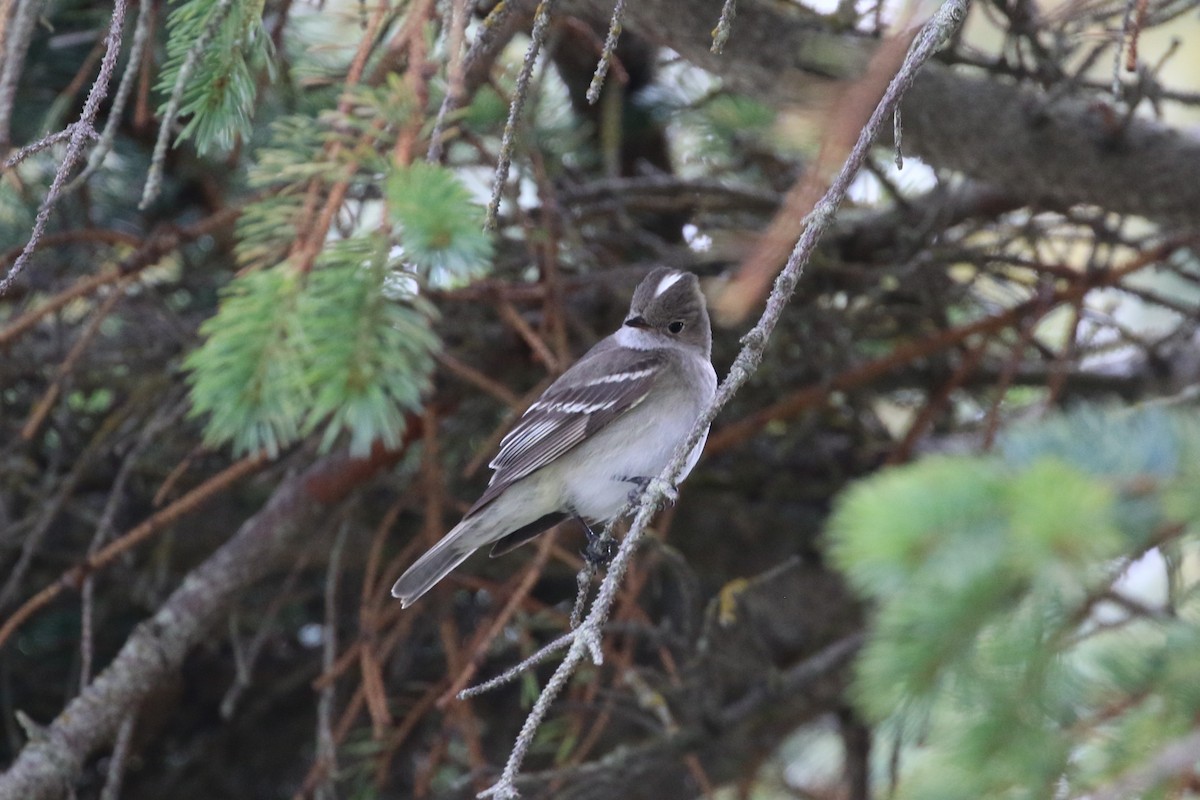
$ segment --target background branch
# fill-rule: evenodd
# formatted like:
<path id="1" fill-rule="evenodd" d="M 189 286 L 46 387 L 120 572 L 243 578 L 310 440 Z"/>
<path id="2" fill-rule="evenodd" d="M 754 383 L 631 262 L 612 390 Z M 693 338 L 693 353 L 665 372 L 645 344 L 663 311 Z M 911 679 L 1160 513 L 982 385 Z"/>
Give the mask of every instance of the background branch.
<path id="1" fill-rule="evenodd" d="M 87 757 L 112 743 L 126 715 L 139 713 L 142 703 L 179 670 L 186 656 L 241 597 L 246 587 L 274 571 L 294 555 L 295 548 L 313 530 L 326 511 L 379 469 L 395 462 L 402 453 L 378 453 L 371 458 L 354 460 L 335 456 L 320 460 L 304 472 L 281 483 L 259 513 L 247 520 L 231 538 L 191 573 L 150 619 L 138 626 L 108 667 L 43 730 L 41 737 L 26 744 L 15 761 L 0 777 L 0 800 L 38 800 L 59 797 L 64 786 L 73 785 Z"/>

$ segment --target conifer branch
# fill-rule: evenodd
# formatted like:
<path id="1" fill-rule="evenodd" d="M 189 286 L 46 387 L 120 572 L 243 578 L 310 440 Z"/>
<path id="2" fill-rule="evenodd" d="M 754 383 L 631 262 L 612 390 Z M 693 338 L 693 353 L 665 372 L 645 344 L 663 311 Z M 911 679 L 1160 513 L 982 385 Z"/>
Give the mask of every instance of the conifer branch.
<path id="1" fill-rule="evenodd" d="M 206 54 L 209 45 L 232 9 L 234 0 L 218 0 L 210 15 L 204 28 L 188 50 L 178 72 L 163 115 L 141 199 L 138 208 L 144 210 L 160 193 L 166 154 L 175 122 L 179 114 L 185 91 L 192 73 Z"/>

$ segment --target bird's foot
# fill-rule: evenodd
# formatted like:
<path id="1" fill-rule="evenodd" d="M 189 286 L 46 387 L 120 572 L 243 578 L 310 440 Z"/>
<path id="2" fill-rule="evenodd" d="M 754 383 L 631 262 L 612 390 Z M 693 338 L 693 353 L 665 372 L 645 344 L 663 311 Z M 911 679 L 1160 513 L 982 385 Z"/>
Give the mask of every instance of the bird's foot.
<path id="1" fill-rule="evenodd" d="M 584 529 L 588 544 L 581 551 L 582 558 L 591 566 L 598 569 L 608 565 L 616 554 L 617 542 L 611 535 L 595 532 L 582 517 L 576 517 Z"/>
<path id="2" fill-rule="evenodd" d="M 617 553 L 617 543 L 614 537 L 599 535 L 594 538 L 589 538 L 588 544 L 581 553 L 586 562 L 597 569 L 605 567 L 610 563 Z"/>
<path id="3" fill-rule="evenodd" d="M 635 484 L 635 488 L 629 492 L 629 503 L 637 503 L 649 489 L 657 489 L 668 504 L 673 506 L 678 500 L 678 490 L 672 485 L 655 477 L 622 477 L 622 481 Z"/>

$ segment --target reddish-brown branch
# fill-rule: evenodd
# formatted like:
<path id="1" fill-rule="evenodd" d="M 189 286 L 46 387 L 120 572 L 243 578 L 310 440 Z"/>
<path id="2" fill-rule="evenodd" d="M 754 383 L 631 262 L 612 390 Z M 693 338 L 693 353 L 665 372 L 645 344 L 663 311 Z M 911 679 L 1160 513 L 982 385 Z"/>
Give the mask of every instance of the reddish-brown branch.
<path id="1" fill-rule="evenodd" d="M 355 459 L 347 459 L 340 469 L 314 470 L 307 474 L 304 488 L 316 501 L 326 505 L 331 505 L 345 498 L 349 492 L 361 486 L 367 478 L 398 463 L 411 442 L 421 435 L 423 428 L 421 417 L 411 414 L 407 416 L 405 432 L 401 446 L 391 451 L 379 442 L 374 443 L 368 456 Z"/>
<path id="2" fill-rule="evenodd" d="M 58 398 L 65 380 L 75 367 L 98 333 L 101 325 L 124 296 L 124 292 L 129 278 L 120 281 L 110 294 L 95 311 L 66 356 L 59 364 L 51 383 L 35 405 L 20 433 L 21 438 L 26 441 L 34 439 Z"/>
<path id="3" fill-rule="evenodd" d="M 440 682 L 428 688 L 402 718 L 400 724 L 390 736 L 385 749 L 379 755 L 376 770 L 376 784 L 382 786 L 386 782 L 392 760 L 417 726 L 434 707 L 445 683 Z"/>
<path id="4" fill-rule="evenodd" d="M 349 187 L 349 179 L 358 168 L 357 160 L 352 159 L 342 167 L 342 176 L 330 186 L 319 214 L 317 210 L 326 178 L 313 178 L 307 187 L 304 206 L 297 221 L 296 230 L 304 232 L 293 245 L 290 254 L 301 274 L 309 271 L 326 240 L 328 231 Z M 389 7 L 385 4 L 378 4 L 371 14 L 344 82 L 342 95 L 337 108 L 339 116 L 349 113 L 352 95 L 349 90 L 360 82 L 364 67 L 376 41 Z M 329 163 L 337 163 L 345 144 L 340 137 L 325 147 L 324 159 Z M 376 128 L 383 124 L 376 121 Z M 364 133 L 360 140 L 369 135 Z"/>
<path id="5" fill-rule="evenodd" d="M 726 284 L 712 303 L 715 318 L 728 326 L 739 322 L 766 296 L 776 275 L 780 272 L 803 228 L 808 215 L 827 190 L 830 181 L 840 168 L 889 83 L 900 67 L 919 26 L 900 26 L 898 34 L 884 40 L 874 54 L 865 73 L 857 80 L 841 86 L 823 134 L 818 156 L 788 193 L 782 206 L 751 252 L 738 267 L 735 277 Z"/>
<path id="6" fill-rule="evenodd" d="M 951 376 L 940 385 L 930 396 L 910 426 L 904 438 L 889 456 L 887 463 L 892 464 L 904 463 L 909 459 L 914 448 L 939 414 L 945 409 L 953 394 L 977 368 L 987 349 L 987 338 L 968 350 Z"/>
<path id="7" fill-rule="evenodd" d="M 251 457 L 236 463 L 203 483 L 167 507 L 61 575 L 58 580 L 44 588 L 28 600 L 9 617 L 0 628 L 0 648 L 4 645 L 14 632 L 32 615 L 55 599 L 66 589 L 78 589 L 84 578 L 102 569 L 121 555 L 207 502 L 242 478 L 260 469 L 268 461 L 262 457 Z"/>
<path id="8" fill-rule="evenodd" d="M 484 754 L 479 732 L 479 721 L 473 710 L 473 703 L 468 700 L 452 704 L 447 713 L 448 721 L 458 729 L 466 745 L 471 774 L 474 778 L 476 791 L 480 791 L 486 787 L 485 780 L 488 765 Z M 460 635 L 458 627 L 451 616 L 441 618 L 440 633 L 448 674 L 460 673 L 465 671 L 463 648 L 459 647 Z"/>
<path id="9" fill-rule="evenodd" d="M 1133 73 L 1137 71 L 1139 43 L 1140 34 L 1144 28 L 1149 4 L 1149 0 L 1136 0 L 1135 12 L 1131 20 L 1127 33 L 1129 37 L 1125 67 L 1126 71 Z"/>
<path id="10" fill-rule="evenodd" d="M 993 445 L 1000 426 L 1001 417 L 1000 413 L 1004 398 L 1010 387 L 1032 338 L 1036 327 L 1036 320 L 1029 320 L 1019 326 L 1020 330 L 1017 343 L 1012 347 L 993 389 L 994 395 L 985 419 L 982 446 L 983 450 L 989 450 Z"/>
<path id="11" fill-rule="evenodd" d="M 0 332 L 0 347 L 7 345 L 34 326 L 37 322 L 65 306 L 74 299 L 90 294 L 101 287 L 135 274 L 155 265 L 164 257 L 182 245 L 203 236 L 211 234 L 233 223 L 241 213 L 241 208 L 226 208 L 199 222 L 183 228 L 164 230 L 144 240 L 134 240 L 141 246 L 120 263 L 118 268 L 82 278 L 41 305 L 21 315 Z M 128 242 L 127 236 L 113 232 L 90 231 L 88 238 L 112 244 Z M 65 244 L 81 240 L 66 234 L 44 237 L 39 243 L 39 248 L 59 244 Z"/>
<path id="12" fill-rule="evenodd" d="M 570 363 L 571 356 L 567 335 L 562 278 L 559 268 L 559 252 L 563 220 L 555 185 L 546 168 L 544 155 L 535 147 L 530 153 L 533 176 L 538 186 L 540 218 L 536 220 L 524 209 L 519 209 L 520 221 L 526 233 L 524 239 L 534 261 L 540 266 L 541 276 L 540 284 L 546 288 L 542 307 L 543 313 L 542 328 L 544 334 L 549 336 L 558 364 Z"/>
<path id="13" fill-rule="evenodd" d="M 82 243 L 97 243 L 111 246 L 124 245 L 131 247 L 136 247 L 142 244 L 142 239 L 132 234 L 106 229 L 85 228 L 76 230 L 64 231 L 46 235 L 39 241 L 37 250 L 48 249 L 64 245 Z M 23 247 L 14 247 L 0 255 L 0 267 L 8 267 L 20 254 Z"/>
<path id="14" fill-rule="evenodd" d="M 516 412 L 520 410 L 521 399 L 505 385 L 488 377 L 478 370 L 463 362 L 446 352 L 438 352 L 437 357 L 440 364 L 450 373 L 458 377 L 507 405 Z"/>
<path id="15" fill-rule="evenodd" d="M 492 643 L 508 624 L 534 586 L 548 560 L 556 538 L 554 530 L 540 537 L 534 559 L 524 569 L 512 593 L 504 606 L 488 626 L 477 636 L 470 649 L 472 654 L 457 672 L 457 676 L 446 691 L 438 698 L 437 707 L 444 708 L 463 689 L 471 682 L 483 662 Z"/>
<path id="16" fill-rule="evenodd" d="M 556 374 L 561 371 L 559 360 L 535 330 L 521 316 L 514 306 L 506 300 L 502 300 L 497 306 L 501 319 L 521 337 L 531 349 L 539 360 L 551 373 Z"/>
<path id="17" fill-rule="evenodd" d="M 432 0 L 424 0 L 411 8 L 400 37 L 409 60 L 403 76 L 413 97 L 415 108 L 427 108 L 429 101 L 428 79 L 436 70 L 436 66 L 431 70 L 427 58 L 423 23 L 431 18 L 434 11 Z M 393 157 L 397 165 L 407 165 L 412 163 L 414 150 L 426 121 L 423 115 L 414 114 L 398 135 L 393 150 Z"/>

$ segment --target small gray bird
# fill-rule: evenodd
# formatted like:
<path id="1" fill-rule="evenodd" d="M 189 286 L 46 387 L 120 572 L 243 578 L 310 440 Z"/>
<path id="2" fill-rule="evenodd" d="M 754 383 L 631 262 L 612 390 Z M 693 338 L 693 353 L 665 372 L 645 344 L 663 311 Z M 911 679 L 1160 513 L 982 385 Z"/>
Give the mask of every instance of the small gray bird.
<path id="1" fill-rule="evenodd" d="M 624 326 L 595 345 L 549 387 L 502 440 L 499 452 L 489 466 L 495 471 L 487 489 L 462 520 L 400 577 L 391 592 L 408 607 L 480 547 L 491 544 L 492 557 L 509 551 L 570 516 L 604 525 L 619 515 L 635 490 L 660 473 L 715 394 L 717 379 L 711 363 L 711 325 L 696 275 L 662 267 L 652 270 L 636 289 Z M 704 437 L 689 455 L 680 482 L 691 472 L 703 448 Z"/>

